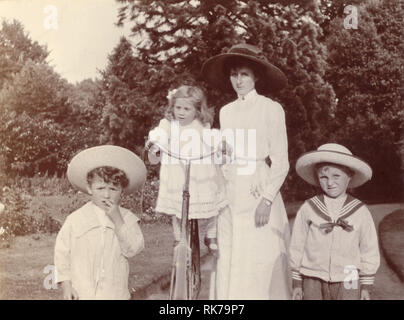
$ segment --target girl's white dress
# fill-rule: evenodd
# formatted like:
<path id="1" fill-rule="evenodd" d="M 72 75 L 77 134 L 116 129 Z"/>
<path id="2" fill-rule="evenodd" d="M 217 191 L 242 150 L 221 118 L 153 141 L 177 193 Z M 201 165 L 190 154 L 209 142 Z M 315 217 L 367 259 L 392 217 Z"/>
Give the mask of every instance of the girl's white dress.
<path id="1" fill-rule="evenodd" d="M 198 161 L 198 160 L 191 162 L 189 189 L 190 196 L 189 215 L 189 219 L 206 219 L 218 215 L 221 209 L 227 205 L 227 200 L 224 191 L 224 182 L 220 170 L 212 158 Z M 199 120 L 193 120 L 190 124 L 185 126 L 179 125 L 178 121 L 169 121 L 166 119 L 162 119 L 158 127 L 152 130 L 149 134 L 149 139 L 163 145 L 170 150 L 187 156 L 191 155 L 195 156 L 205 154 L 211 151 L 213 147 L 212 139 L 204 139 L 204 137 L 208 137 L 207 133 L 212 132 L 209 126 L 203 126 Z M 174 215 L 181 219 L 182 209 L 183 191 L 185 179 L 185 162 L 170 157 L 162 152 L 160 174 L 160 181 L 158 197 L 155 211 L 169 215 Z"/>
<path id="2" fill-rule="evenodd" d="M 254 90 L 241 99 L 241 98 L 223 107 L 220 113 L 220 122 L 222 134 L 234 137 L 233 147 L 234 161 L 222 167 L 225 178 L 230 210 L 225 210 L 218 216 L 218 233 L 219 257 L 217 264 L 216 284 L 212 299 L 288 299 L 292 296 L 287 251 L 290 239 L 290 230 L 284 204 L 279 190 L 289 170 L 287 137 L 284 112 L 281 105 L 270 99 L 257 94 Z M 255 227 L 255 211 L 263 196 L 272 202 L 269 223 L 261 227 Z M 270 168 L 264 160 L 269 154 L 272 163 Z"/>

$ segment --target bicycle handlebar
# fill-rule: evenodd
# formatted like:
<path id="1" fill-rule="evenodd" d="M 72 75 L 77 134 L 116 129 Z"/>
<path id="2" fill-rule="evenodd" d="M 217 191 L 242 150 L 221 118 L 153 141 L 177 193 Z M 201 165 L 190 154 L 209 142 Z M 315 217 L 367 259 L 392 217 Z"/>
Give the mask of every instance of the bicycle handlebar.
<path id="1" fill-rule="evenodd" d="M 157 146 L 161 151 L 165 153 L 169 156 L 175 158 L 179 160 L 192 161 L 197 160 L 201 160 L 205 158 L 209 157 L 215 154 L 219 149 L 220 148 L 217 148 L 214 150 L 200 156 L 184 156 L 180 154 L 173 152 L 169 150 L 165 147 L 156 142 L 150 141 L 152 144 Z"/>

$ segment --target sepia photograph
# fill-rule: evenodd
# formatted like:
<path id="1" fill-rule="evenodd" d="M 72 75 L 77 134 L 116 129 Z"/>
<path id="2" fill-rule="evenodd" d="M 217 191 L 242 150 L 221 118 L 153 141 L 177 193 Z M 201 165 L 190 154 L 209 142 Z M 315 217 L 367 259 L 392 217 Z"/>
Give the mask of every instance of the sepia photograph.
<path id="1" fill-rule="evenodd" d="M 116 300 L 155 301 L 153 315 L 195 318 L 199 315 L 247 316 L 249 302 L 267 300 L 404 300 L 404 3 L 399 0 L 214 0 L 82 0 L 0 0 L 0 300 Z"/>

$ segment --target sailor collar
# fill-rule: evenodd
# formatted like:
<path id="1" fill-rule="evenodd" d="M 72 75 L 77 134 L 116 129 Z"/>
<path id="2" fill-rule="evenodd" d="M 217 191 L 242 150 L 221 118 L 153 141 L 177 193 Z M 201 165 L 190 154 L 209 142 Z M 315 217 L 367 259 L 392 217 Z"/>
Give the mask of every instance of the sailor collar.
<path id="1" fill-rule="evenodd" d="M 328 233 L 332 231 L 335 226 L 340 226 L 345 230 L 349 232 L 353 230 L 353 227 L 347 223 L 345 219 L 355 213 L 358 209 L 364 205 L 361 201 L 355 198 L 348 194 L 344 204 L 341 209 L 337 219 L 334 223 L 327 209 L 324 199 L 324 195 L 318 195 L 308 200 L 308 203 L 316 214 L 327 222 L 320 225 L 320 229 L 325 229 L 325 232 Z"/>

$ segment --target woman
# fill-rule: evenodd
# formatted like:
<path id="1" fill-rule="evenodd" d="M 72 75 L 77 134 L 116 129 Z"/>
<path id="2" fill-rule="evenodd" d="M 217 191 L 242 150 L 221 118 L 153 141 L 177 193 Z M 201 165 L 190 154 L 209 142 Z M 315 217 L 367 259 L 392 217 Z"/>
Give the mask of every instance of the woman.
<path id="1" fill-rule="evenodd" d="M 220 111 L 220 125 L 229 147 L 225 150 L 231 150 L 233 161 L 222 167 L 225 178 L 230 209 L 218 216 L 218 234 L 219 256 L 217 263 L 216 288 L 215 299 L 289 299 L 291 291 L 288 274 L 287 248 L 289 243 L 290 233 L 285 207 L 279 191 L 289 170 L 287 138 L 284 111 L 279 103 L 257 93 L 256 88 L 261 92 L 278 89 L 286 83 L 286 78 L 278 68 L 266 61 L 257 47 L 245 44 L 234 45 L 227 53 L 215 56 L 207 60 L 202 67 L 202 75 L 213 87 L 221 87 L 226 90 L 232 87 L 238 96 L 236 100 L 224 106 Z"/>

